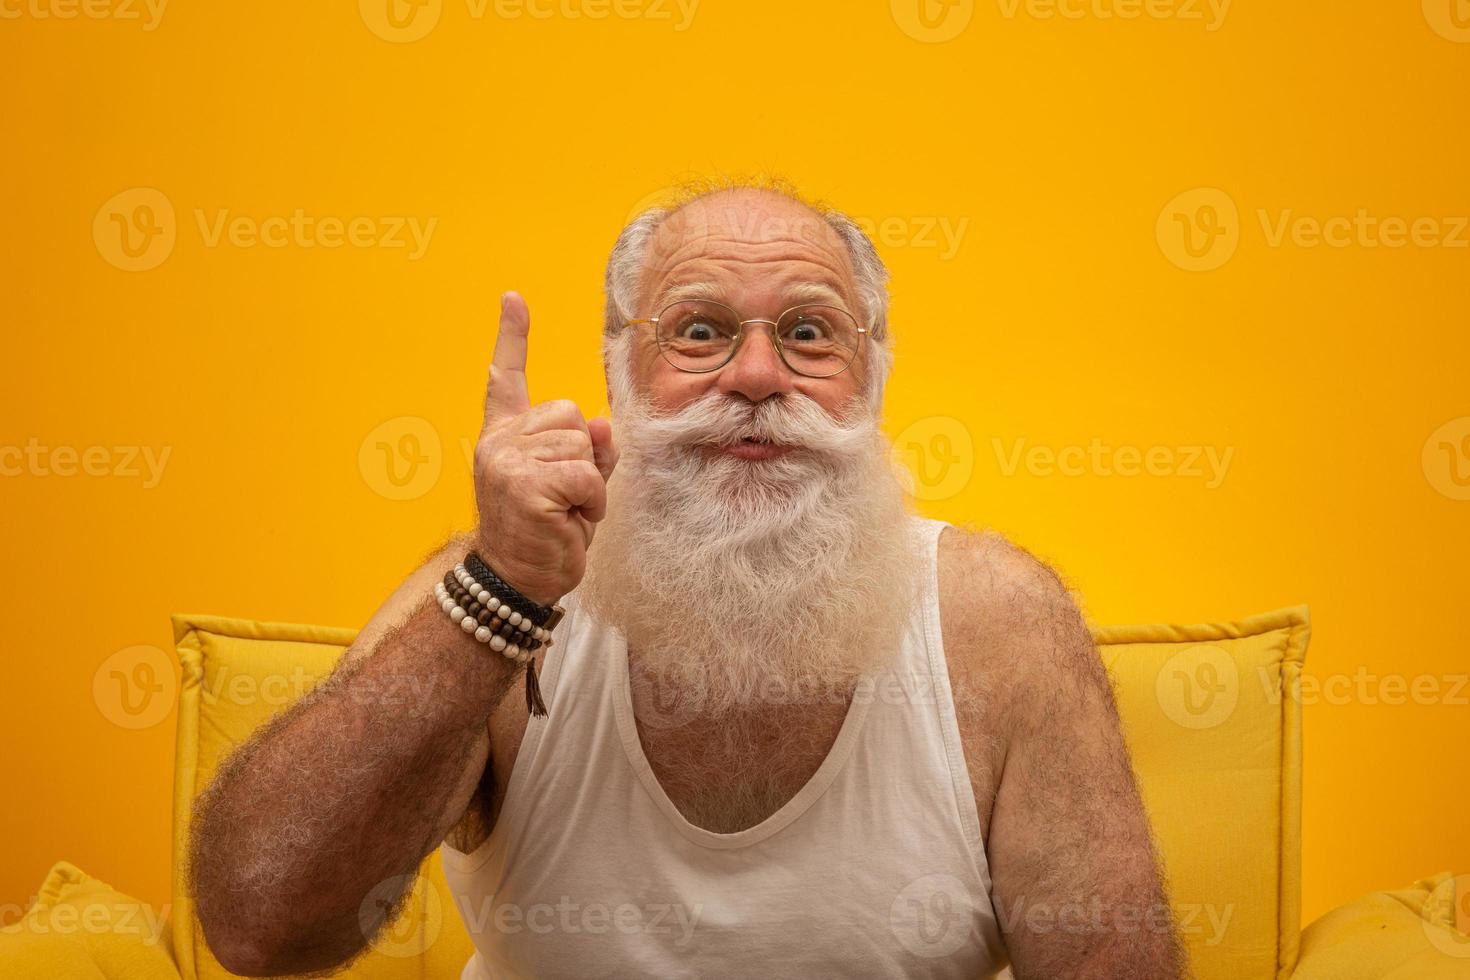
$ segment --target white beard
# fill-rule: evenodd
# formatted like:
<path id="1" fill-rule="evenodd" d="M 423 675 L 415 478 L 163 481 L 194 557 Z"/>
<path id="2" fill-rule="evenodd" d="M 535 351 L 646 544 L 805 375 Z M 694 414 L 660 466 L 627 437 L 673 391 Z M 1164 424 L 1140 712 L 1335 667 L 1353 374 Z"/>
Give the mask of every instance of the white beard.
<path id="1" fill-rule="evenodd" d="M 913 530 L 906 494 L 892 466 L 889 442 L 861 396 L 836 420 L 805 395 L 772 397 L 758 404 L 714 391 L 673 414 L 659 415 L 626 390 L 614 399 L 613 422 L 622 456 L 608 489 L 608 515 L 596 528 L 578 598 L 596 620 L 625 634 L 635 670 L 655 685 L 666 725 L 765 706 L 846 698 L 856 678 L 889 662 L 917 603 L 924 564 Z M 797 447 L 773 460 L 747 460 L 711 450 L 711 444 L 732 442 L 747 435 Z"/>

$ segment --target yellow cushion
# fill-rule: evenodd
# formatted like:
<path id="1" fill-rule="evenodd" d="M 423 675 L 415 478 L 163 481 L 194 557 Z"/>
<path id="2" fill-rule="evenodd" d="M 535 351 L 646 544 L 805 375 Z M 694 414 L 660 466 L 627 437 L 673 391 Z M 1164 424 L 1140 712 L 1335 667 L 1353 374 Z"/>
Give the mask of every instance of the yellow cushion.
<path id="1" fill-rule="evenodd" d="M 186 980 L 231 977 L 210 952 L 195 917 L 184 878 L 191 802 L 209 783 L 222 759 L 266 720 L 295 701 L 330 673 L 356 631 L 327 627 L 263 623 L 209 616 L 175 616 L 172 623 L 182 668 L 174 794 L 172 898 L 175 916 L 174 944 L 179 971 Z M 408 907 L 394 925 L 378 938 L 374 949 L 352 963 L 351 976 L 365 980 L 458 977 L 473 949 L 447 892 L 436 849 L 422 865 Z"/>
<path id="2" fill-rule="evenodd" d="M 64 861 L 53 865 L 37 893 L 36 900 L 19 922 L 0 930 L 0 976 L 11 978 L 125 978 L 129 980 L 177 980 L 179 975 L 170 956 L 168 923 L 163 914 L 144 903 L 123 894 Z"/>
<path id="3" fill-rule="evenodd" d="M 1301 755 L 1299 680 L 1309 633 L 1305 606 L 1259 615 L 1233 624 L 1103 627 L 1095 630 L 1103 660 L 1111 673 L 1120 715 L 1170 883 L 1171 897 L 1197 980 L 1262 980 L 1289 976 L 1297 960 L 1300 914 L 1300 823 Z"/>
<path id="4" fill-rule="evenodd" d="M 1295 962 L 1299 935 L 1300 699 L 1279 696 L 1297 685 L 1308 634 L 1306 608 L 1294 608 L 1224 625 L 1102 627 L 1094 631 L 1114 682 L 1124 727 L 1161 848 L 1197 980 L 1264 980 L 1288 976 Z M 175 950 L 184 978 L 229 976 L 209 953 L 195 921 L 181 875 L 190 805 L 230 748 L 328 674 L 356 632 L 337 628 L 277 624 L 196 615 L 173 617 L 183 671 L 175 791 Z M 473 949 L 445 886 L 436 851 L 425 864 L 410 909 L 384 945 L 354 964 L 354 977 L 455 977 Z"/>
<path id="5" fill-rule="evenodd" d="M 1396 891 L 1376 892 L 1325 914 L 1303 932 L 1301 958 L 1292 980 L 1467 980 L 1470 976 L 1470 874 L 1457 877 L 1446 871 Z"/>

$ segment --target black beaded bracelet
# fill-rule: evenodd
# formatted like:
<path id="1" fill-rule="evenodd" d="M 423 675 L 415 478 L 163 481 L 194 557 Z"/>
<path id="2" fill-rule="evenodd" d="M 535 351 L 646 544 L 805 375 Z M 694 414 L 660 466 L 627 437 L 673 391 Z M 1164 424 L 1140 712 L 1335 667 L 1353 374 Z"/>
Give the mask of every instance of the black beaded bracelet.
<path id="1" fill-rule="evenodd" d="M 545 716 L 547 711 L 539 689 L 533 652 L 543 647 L 550 647 L 553 641 L 551 632 L 565 613 L 560 605 L 541 606 L 519 592 L 494 573 L 476 554 L 470 553 L 463 562 L 450 571 L 434 588 L 435 599 L 453 622 L 474 639 L 526 667 L 525 689 L 528 712 L 534 716 Z"/>

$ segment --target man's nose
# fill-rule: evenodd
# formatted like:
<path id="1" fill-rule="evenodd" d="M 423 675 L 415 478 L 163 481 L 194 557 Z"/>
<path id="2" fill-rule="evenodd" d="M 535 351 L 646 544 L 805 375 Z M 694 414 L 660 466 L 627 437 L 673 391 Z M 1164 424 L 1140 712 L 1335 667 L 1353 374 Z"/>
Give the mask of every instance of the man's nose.
<path id="1" fill-rule="evenodd" d="M 746 323 L 736 352 L 732 358 L 718 373 L 718 389 L 727 394 L 738 393 L 753 402 L 758 402 L 773 394 L 790 394 L 793 390 L 793 375 L 777 354 L 772 337 L 773 326 L 763 321 Z"/>

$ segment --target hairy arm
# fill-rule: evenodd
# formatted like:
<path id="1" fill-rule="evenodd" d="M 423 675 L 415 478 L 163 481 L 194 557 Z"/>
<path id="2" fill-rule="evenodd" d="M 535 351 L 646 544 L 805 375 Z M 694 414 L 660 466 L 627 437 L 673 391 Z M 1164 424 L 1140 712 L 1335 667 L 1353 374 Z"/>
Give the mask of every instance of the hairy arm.
<path id="1" fill-rule="evenodd" d="M 489 833 L 477 799 L 492 782 L 487 771 L 490 717 L 520 674 L 520 668 L 463 633 L 432 601 L 432 586 L 472 546 L 514 589 L 540 603 L 568 594 L 581 579 L 595 526 L 606 515 L 606 486 L 618 456 L 608 420 L 586 420 L 573 402 L 560 400 L 531 405 L 525 376 L 530 318 L 520 295 L 505 293 L 486 390 L 484 424 L 473 458 L 479 529 L 465 539 L 451 542 L 404 582 L 367 625 L 333 675 L 234 753 L 198 802 L 191 825 L 189 872 L 199 918 L 211 949 L 231 972 L 260 975 L 322 971 L 349 961 L 396 914 L 421 859 L 442 840 L 466 852 Z"/>
<path id="2" fill-rule="evenodd" d="M 998 727 L 995 796 L 989 814 L 987 845 L 995 909 L 1018 979 L 1066 977 L 1076 980 L 1176 980 L 1187 975 L 1186 957 L 1178 941 L 1157 854 L 1122 734 L 1109 680 L 1083 618 L 1055 573 L 1032 557 L 995 536 L 973 547 L 971 582 L 989 584 L 974 625 L 991 663 L 993 717 Z"/>
<path id="3" fill-rule="evenodd" d="M 314 972 L 338 966 L 365 949 L 370 938 L 397 912 L 422 858 L 469 818 L 488 756 L 487 719 L 520 675 L 517 668 L 462 633 L 429 597 L 432 586 L 466 549 L 466 541 L 455 540 L 433 556 L 390 597 L 366 625 L 333 674 L 234 752 L 197 802 L 191 826 L 190 876 L 200 922 L 214 955 L 233 973 L 256 975 Z"/>

